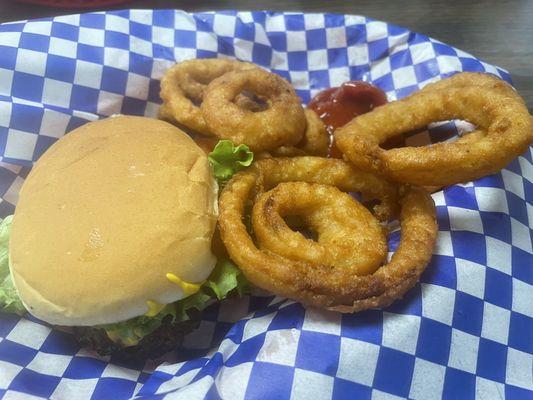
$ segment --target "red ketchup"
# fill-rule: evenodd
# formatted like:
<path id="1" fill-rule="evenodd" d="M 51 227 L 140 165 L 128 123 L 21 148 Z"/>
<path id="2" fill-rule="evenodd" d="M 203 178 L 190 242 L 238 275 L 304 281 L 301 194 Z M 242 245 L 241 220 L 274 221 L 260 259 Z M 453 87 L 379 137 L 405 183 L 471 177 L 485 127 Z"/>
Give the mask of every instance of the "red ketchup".
<path id="1" fill-rule="evenodd" d="M 362 81 L 350 81 L 344 83 L 339 87 L 327 89 L 317 94 L 308 105 L 308 108 L 316 112 L 326 126 L 328 133 L 334 138 L 333 134 L 336 129 L 343 126 L 357 116 L 369 112 L 374 108 L 387 103 L 387 98 L 384 92 L 375 86 Z M 330 157 L 342 158 L 342 154 L 336 147 L 333 140 L 330 149 Z"/>

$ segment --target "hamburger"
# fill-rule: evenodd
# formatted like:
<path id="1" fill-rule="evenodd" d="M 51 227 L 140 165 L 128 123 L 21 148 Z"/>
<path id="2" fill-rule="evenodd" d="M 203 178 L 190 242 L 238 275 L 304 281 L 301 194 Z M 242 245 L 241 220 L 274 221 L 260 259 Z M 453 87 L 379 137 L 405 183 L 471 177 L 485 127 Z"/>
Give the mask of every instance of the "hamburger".
<path id="1" fill-rule="evenodd" d="M 218 260 L 211 247 L 217 219 L 217 182 L 207 156 L 188 135 L 167 122 L 141 117 L 119 116 L 85 124 L 54 143 L 37 162 L 23 184 L 14 216 L 3 221 L 0 231 L 0 309 L 22 313 L 26 311 L 49 324 L 70 327 L 82 345 L 90 346 L 102 354 L 111 354 L 125 358 L 154 358 L 178 346 L 184 336 L 198 325 L 200 311 L 214 301 L 245 290 L 246 282 L 236 267 L 224 260 Z"/>

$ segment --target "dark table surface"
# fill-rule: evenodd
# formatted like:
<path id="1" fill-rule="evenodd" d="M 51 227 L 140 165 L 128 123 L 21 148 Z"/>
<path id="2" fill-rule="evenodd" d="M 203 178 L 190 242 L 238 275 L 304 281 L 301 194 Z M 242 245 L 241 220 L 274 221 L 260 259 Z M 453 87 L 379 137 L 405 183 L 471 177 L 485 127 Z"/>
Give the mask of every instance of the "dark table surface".
<path id="1" fill-rule="evenodd" d="M 121 6 L 120 8 L 173 8 L 191 11 L 228 9 L 251 10 L 285 10 L 311 12 L 330 12 L 362 15 L 400 25 L 440 40 L 470 53 L 487 62 L 504 68 L 511 72 L 515 85 L 527 102 L 529 108 L 533 109 L 533 0 L 485 0 L 481 1 L 449 0 L 369 0 L 365 1 L 305 0 L 254 1 L 238 0 L 184 0 L 180 1 L 162 0 L 135 0 Z M 82 12 L 75 9 L 55 9 L 18 3 L 13 0 L 0 0 L 0 22 Z"/>

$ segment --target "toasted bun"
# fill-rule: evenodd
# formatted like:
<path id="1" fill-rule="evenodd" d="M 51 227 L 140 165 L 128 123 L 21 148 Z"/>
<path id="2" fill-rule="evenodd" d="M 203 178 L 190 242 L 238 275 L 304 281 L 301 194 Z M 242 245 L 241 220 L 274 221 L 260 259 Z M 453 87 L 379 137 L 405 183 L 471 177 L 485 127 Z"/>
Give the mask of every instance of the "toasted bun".
<path id="1" fill-rule="evenodd" d="M 117 322 L 141 315 L 148 311 L 146 300 L 167 304 L 185 297 L 181 287 L 168 281 L 165 275 L 170 272 L 187 282 L 198 283 L 206 279 L 214 267 L 215 259 L 211 251 L 211 240 L 217 219 L 217 187 L 205 154 L 186 134 L 166 122 L 141 117 L 119 116 L 84 125 L 57 141 L 38 161 L 23 185 L 13 221 L 10 242 L 10 264 L 12 277 L 23 302 L 31 314 L 52 324 L 74 326 L 88 326 Z"/>

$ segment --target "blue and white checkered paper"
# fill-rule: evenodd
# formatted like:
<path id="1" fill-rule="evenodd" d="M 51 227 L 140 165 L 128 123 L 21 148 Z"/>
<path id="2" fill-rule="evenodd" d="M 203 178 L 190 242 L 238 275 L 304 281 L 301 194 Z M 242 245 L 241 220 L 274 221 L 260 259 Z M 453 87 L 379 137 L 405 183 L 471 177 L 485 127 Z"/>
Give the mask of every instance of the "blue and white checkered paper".
<path id="1" fill-rule="evenodd" d="M 533 172 L 531 148 L 500 173 L 465 185 L 456 185 L 434 195 L 438 210 L 439 236 L 433 259 L 418 285 L 387 310 L 344 315 L 307 309 L 296 303 L 273 297 L 251 297 L 215 305 L 206 311 L 199 330 L 162 364 L 124 365 L 79 348 L 70 335 L 34 319 L 0 314 L 0 398 L 19 398 L 21 393 L 42 398 L 70 399 L 85 398 L 128 398 L 323 399 L 461 398 L 531 398 L 533 394 L 532 358 L 533 348 L 533 262 L 531 236 L 533 221 Z M 61 135 L 88 121 L 118 113 L 155 116 L 159 102 L 159 78 L 174 62 L 197 57 L 227 57 L 254 62 L 291 80 L 305 103 L 318 91 L 354 78 L 370 81 L 386 91 L 390 99 L 400 98 L 428 83 L 458 71 L 488 71 L 509 80 L 508 74 L 459 50 L 402 28 L 358 16 L 259 12 L 227 12 L 190 14 L 171 10 L 151 11 L 136 10 L 86 14 L 0 25 L 0 216 L 12 214 L 20 187 L 33 162 Z M 438 129 L 406 138 L 408 144 L 423 144 L 440 134 Z"/>

